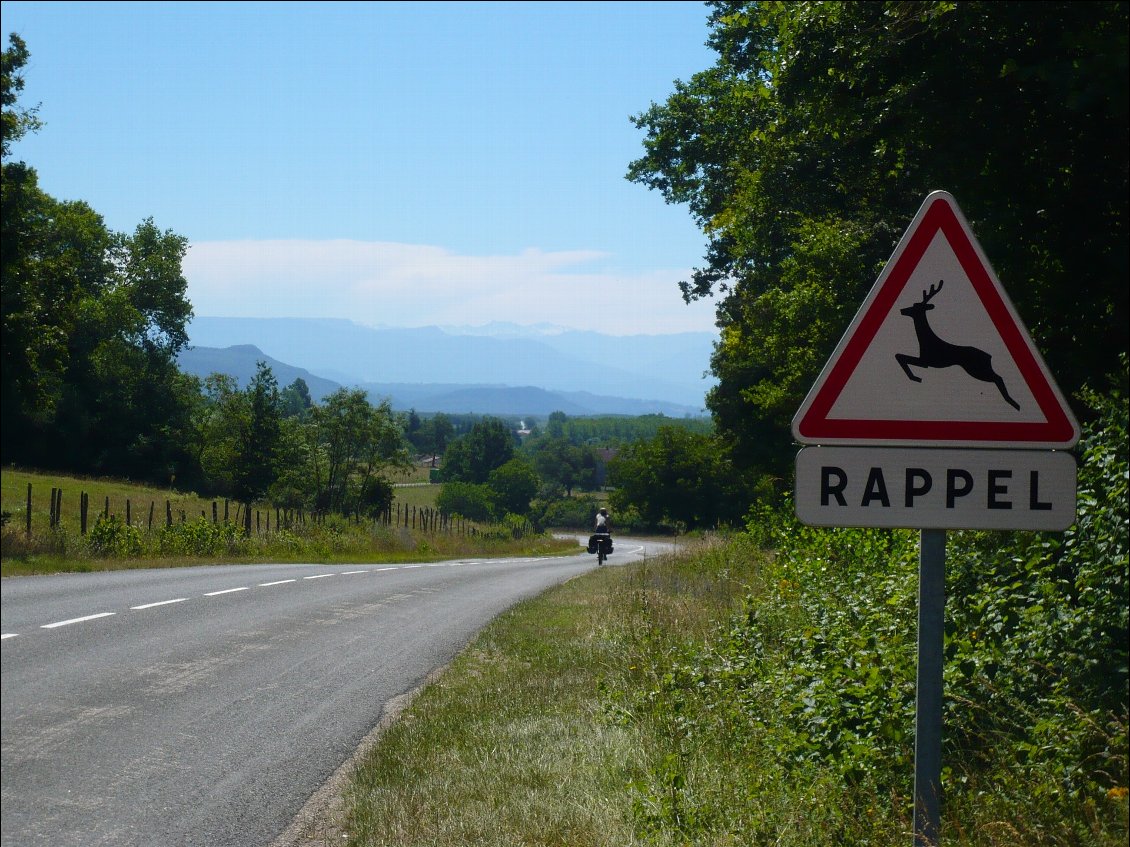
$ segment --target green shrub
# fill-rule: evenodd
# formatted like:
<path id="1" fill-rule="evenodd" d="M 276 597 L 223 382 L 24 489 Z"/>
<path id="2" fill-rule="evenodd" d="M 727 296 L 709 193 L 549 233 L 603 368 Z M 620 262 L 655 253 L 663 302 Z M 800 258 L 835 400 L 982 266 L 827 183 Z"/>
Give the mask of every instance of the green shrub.
<path id="1" fill-rule="evenodd" d="M 590 496 L 533 501 L 531 515 L 536 526 L 543 528 L 573 529 L 583 531 L 591 531 L 599 504 L 595 498 Z"/>
<path id="2" fill-rule="evenodd" d="M 473 521 L 484 522 L 494 521 L 495 515 L 495 495 L 489 485 L 455 481 L 444 483 L 436 499 L 436 507 L 442 513 L 448 515 L 458 515 Z"/>
<path id="3" fill-rule="evenodd" d="M 203 517 L 191 522 L 177 523 L 170 526 L 163 527 L 157 535 L 157 548 L 160 553 L 167 555 L 192 556 L 212 556 L 238 551 L 241 541 L 241 530 L 234 524 L 226 521 L 213 523 Z"/>
<path id="4" fill-rule="evenodd" d="M 109 517 L 99 516 L 87 536 L 89 549 L 93 555 L 110 558 L 125 558 L 139 556 L 143 550 L 140 530 L 136 527 L 125 524 L 116 514 Z"/>

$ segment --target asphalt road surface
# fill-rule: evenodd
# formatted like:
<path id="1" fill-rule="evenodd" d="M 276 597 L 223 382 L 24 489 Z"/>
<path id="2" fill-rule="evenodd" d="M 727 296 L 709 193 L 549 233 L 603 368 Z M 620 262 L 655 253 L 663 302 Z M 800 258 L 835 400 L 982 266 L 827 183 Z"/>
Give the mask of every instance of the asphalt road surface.
<path id="1" fill-rule="evenodd" d="M 493 560 L 476 559 L 409 565 L 237 565 L 4 579 L 2 583 L 0 721 L 0 843 L 5 847 L 136 845 L 148 847 L 252 847 L 270 844 L 380 720 L 385 704 L 414 688 L 456 655 L 485 624 L 515 603 L 595 567 L 595 557 L 582 552 L 579 556 Z M 658 545 L 618 538 L 611 566 L 660 549 Z"/>

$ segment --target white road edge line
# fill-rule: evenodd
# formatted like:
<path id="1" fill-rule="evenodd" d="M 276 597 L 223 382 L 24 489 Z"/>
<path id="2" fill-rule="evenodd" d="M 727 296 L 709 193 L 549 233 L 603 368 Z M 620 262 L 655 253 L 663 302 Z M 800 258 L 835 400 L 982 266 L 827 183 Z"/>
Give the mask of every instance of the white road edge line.
<path id="1" fill-rule="evenodd" d="M 358 570 L 356 571 L 342 572 L 341 576 L 342 575 L 346 575 L 363 574 L 370 572 L 366 570 Z"/>
<path id="2" fill-rule="evenodd" d="M 5 640 L 10 638 L 17 637 L 18 633 L 4 633 L 0 635 L 0 640 Z"/>
<path id="3" fill-rule="evenodd" d="M 264 583 L 259 584 L 260 587 L 266 587 L 273 586 L 281 584 L 292 583 L 296 582 L 298 579 L 288 579 Z"/>
<path id="4" fill-rule="evenodd" d="M 207 593 L 203 595 L 209 597 L 215 596 L 248 590 L 250 590 L 246 587 L 235 588 Z"/>
<path id="5" fill-rule="evenodd" d="M 117 613 L 111 612 L 106 612 L 52 623 L 40 626 L 43 628 L 55 628 L 114 615 Z"/>
<path id="6" fill-rule="evenodd" d="M 335 575 L 334 573 L 324 573 L 326 574 L 321 574 L 303 577 L 304 580 L 309 580 L 322 578 L 329 577 Z"/>
<path id="7" fill-rule="evenodd" d="M 186 602 L 187 598 L 177 598 L 175 599 L 166 600 L 130 607 L 133 610 L 143 610 L 165 605 L 182 602 Z"/>

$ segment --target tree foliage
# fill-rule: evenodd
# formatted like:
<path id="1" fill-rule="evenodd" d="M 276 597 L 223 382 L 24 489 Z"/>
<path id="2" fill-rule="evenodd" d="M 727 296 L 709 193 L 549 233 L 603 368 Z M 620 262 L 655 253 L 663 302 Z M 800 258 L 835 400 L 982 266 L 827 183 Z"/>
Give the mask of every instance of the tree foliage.
<path id="1" fill-rule="evenodd" d="M 2 368 L 0 436 L 4 460 L 166 481 L 189 464 L 191 416 L 200 396 L 197 382 L 176 370 L 175 356 L 187 343 L 185 325 L 192 314 L 181 269 L 187 240 L 147 219 L 130 234 L 109 231 L 100 215 L 82 201 L 58 201 L 39 189 L 37 171 L 22 162 L 8 162 L 11 143 L 39 127 L 33 111 L 15 108 L 29 51 L 14 34 L 3 56 L 4 160 L 2 167 L 2 267 Z"/>
<path id="2" fill-rule="evenodd" d="M 0 103 L 2 103 L 2 134 L 0 134 L 0 152 L 6 160 L 10 152 L 10 145 L 21 138 L 27 133 L 37 131 L 42 125 L 36 115 L 39 107 L 21 108 L 17 106 L 19 95 L 24 86 L 24 80 L 21 72 L 31 56 L 25 43 L 15 32 L 9 35 L 9 47 L 0 54 Z"/>
<path id="3" fill-rule="evenodd" d="M 457 481 L 478 484 L 486 483 L 491 472 L 512 458 L 516 448 L 516 435 L 501 419 L 488 417 L 474 424 L 470 431 L 450 444 L 445 454 L 442 472 L 444 481 Z"/>
<path id="4" fill-rule="evenodd" d="M 653 526 L 681 524 L 688 529 L 712 528 L 720 523 L 733 522 L 741 518 L 741 500 L 732 496 L 734 483 L 729 464 L 714 438 L 689 432 L 679 427 L 662 427 L 653 439 L 628 445 L 609 464 L 610 483 L 616 487 L 609 495 L 613 513 L 624 513 L 633 508 L 647 525 Z"/>
<path id="5" fill-rule="evenodd" d="M 1058 380 L 1070 396 L 1093 374 L 1109 372 L 1128 345 L 1127 279 L 1127 3 L 999 2 L 754 3 L 714 2 L 709 43 L 719 55 L 715 65 L 674 86 L 671 96 L 634 118 L 646 133 L 643 156 L 629 165 L 628 178 L 660 192 L 668 202 L 686 204 L 708 238 L 704 262 L 682 286 L 686 299 L 717 295 L 721 337 L 711 360 L 718 382 L 707 402 L 740 463 L 783 472 L 790 461 L 788 422 L 926 194 L 941 187 L 954 194 Z"/>
<path id="6" fill-rule="evenodd" d="M 234 459 L 232 494 L 238 501 L 249 504 L 263 497 L 276 479 L 278 472 L 278 450 L 281 428 L 281 413 L 278 383 L 268 365 L 260 360 L 255 374 L 245 392 L 247 414 L 236 433 L 237 449 Z"/>
<path id="7" fill-rule="evenodd" d="M 515 457 L 493 470 L 488 477 L 487 484 L 495 494 L 495 501 L 503 514 L 527 515 L 530 511 L 530 504 L 540 485 L 540 479 L 536 470 L 524 459 Z"/>
<path id="8" fill-rule="evenodd" d="M 306 461 L 305 473 L 313 489 L 313 504 L 317 509 L 347 513 L 358 511 L 376 513 L 387 507 L 391 491 L 387 482 L 381 482 L 385 468 L 406 466 L 408 461 L 401 427 L 387 401 L 375 406 L 370 404 L 363 390 L 342 388 L 325 398 L 322 404 L 311 409 L 311 421 L 307 429 L 308 447 L 302 454 Z"/>

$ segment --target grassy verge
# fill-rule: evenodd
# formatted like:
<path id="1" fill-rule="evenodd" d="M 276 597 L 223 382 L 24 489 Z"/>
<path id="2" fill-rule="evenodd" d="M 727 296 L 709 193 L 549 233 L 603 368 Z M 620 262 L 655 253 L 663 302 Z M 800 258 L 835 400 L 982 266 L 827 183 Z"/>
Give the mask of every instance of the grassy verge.
<path id="1" fill-rule="evenodd" d="M 610 693 L 636 680 L 653 680 L 659 670 L 651 655 L 658 629 L 683 638 L 700 639 L 718 617 L 733 609 L 742 581 L 733 574 L 679 568 L 678 560 L 656 560 L 639 566 L 602 569 L 521 605 L 494 621 L 437 682 L 426 688 L 360 766 L 347 793 L 350 845 L 618 845 L 640 844 L 639 790 L 657 769 L 656 726 L 626 719 Z"/>
<path id="2" fill-rule="evenodd" d="M 899 699 L 913 668 L 886 664 L 875 685 L 890 691 L 873 735 L 858 721 L 856 736 L 839 726 L 838 709 L 852 709 L 857 697 L 852 682 L 801 666 L 794 642 L 840 649 L 816 631 L 779 564 L 743 537 L 732 541 L 623 567 L 605 568 L 546 593 L 500 617 L 410 706 L 361 760 L 344 794 L 344 826 L 323 842 L 354 846 L 567 845 L 574 847 L 653 845 L 824 847 L 834 844 L 901 847 L 912 842 L 912 720 Z M 985 847 L 1124 845 L 1127 831 L 1125 718 L 1109 731 L 1106 762 L 1093 750 L 1080 762 L 1103 787 L 1069 796 L 1054 773 L 1028 766 L 1003 742 L 979 765 L 977 751 L 947 748 L 943 835 L 946 844 Z M 874 621 L 863 621 L 850 649 L 863 670 L 872 665 L 866 646 Z M 914 583 L 896 576 L 895 618 L 902 619 L 903 593 L 913 599 Z M 846 585 L 814 583 L 834 610 Z M 749 640 L 753 630 L 775 633 L 756 645 Z M 1008 737 L 1023 740 L 1029 731 L 1018 723 Z M 837 736 L 820 736 L 836 725 Z"/>

